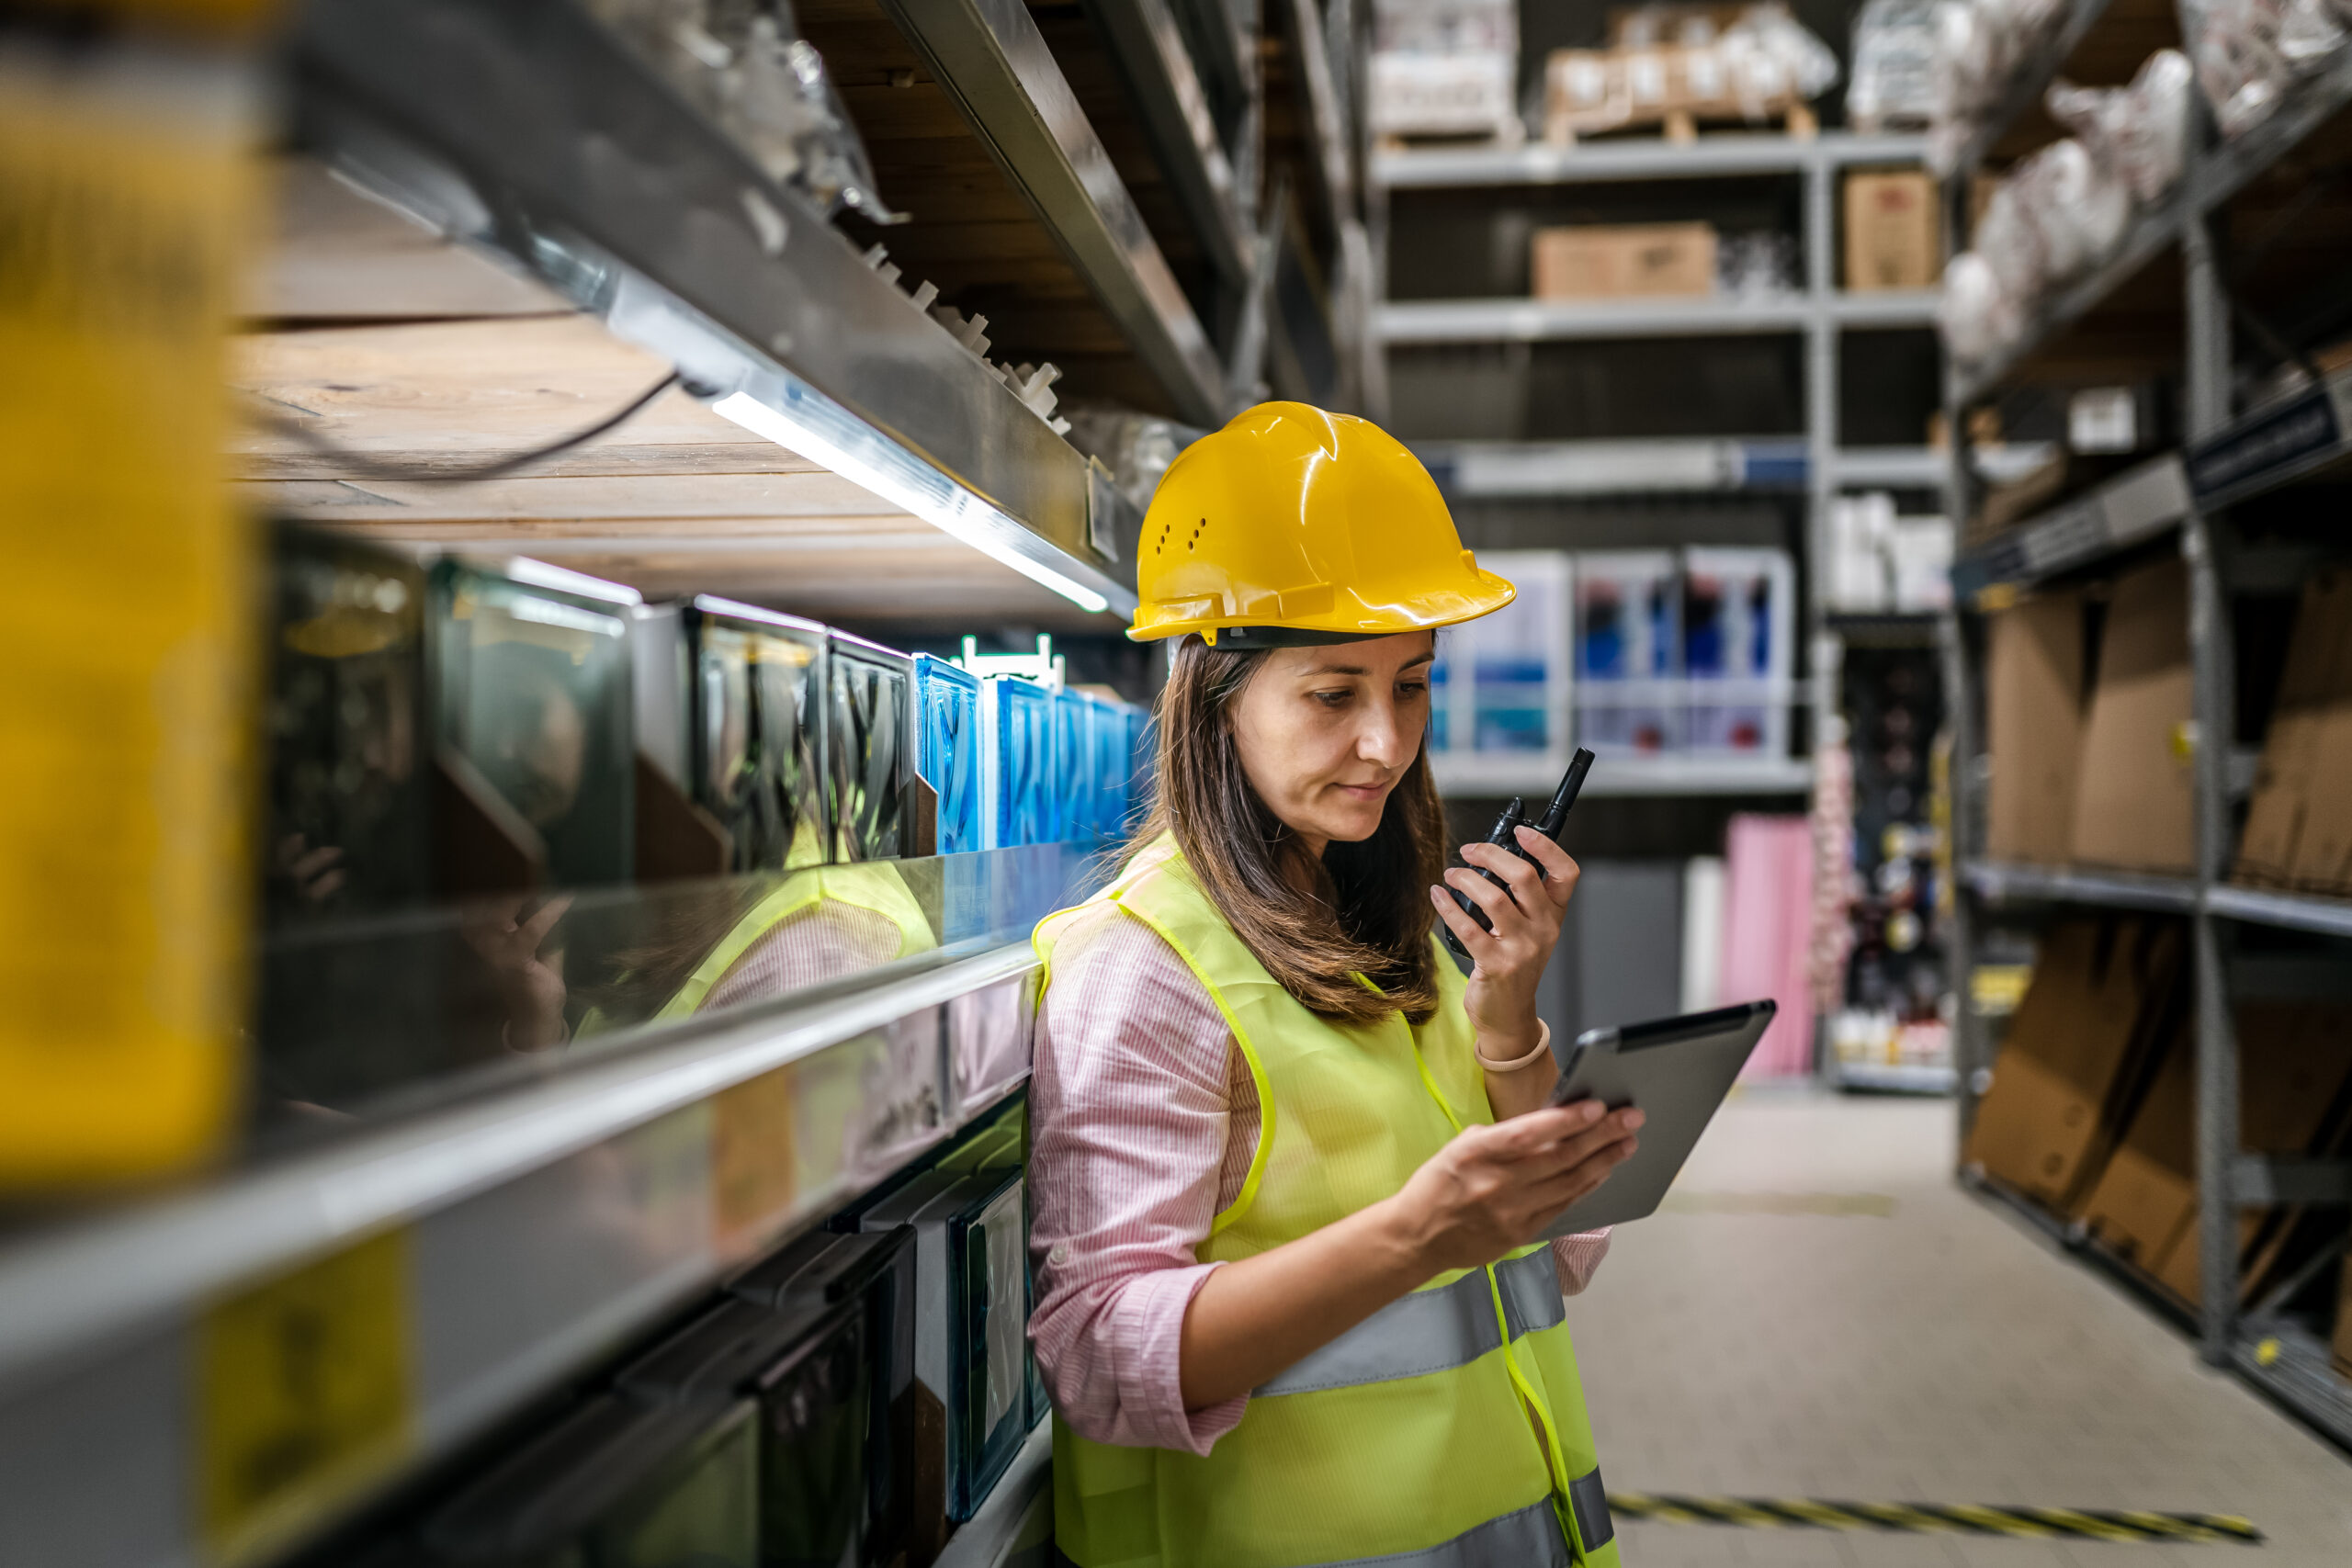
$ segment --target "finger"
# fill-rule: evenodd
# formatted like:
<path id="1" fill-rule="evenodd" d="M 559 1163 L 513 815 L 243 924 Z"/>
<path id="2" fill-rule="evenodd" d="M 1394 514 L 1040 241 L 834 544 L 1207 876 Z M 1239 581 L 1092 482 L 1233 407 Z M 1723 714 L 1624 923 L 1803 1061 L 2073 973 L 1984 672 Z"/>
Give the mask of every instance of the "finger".
<path id="1" fill-rule="evenodd" d="M 297 880 L 307 881 L 341 862 L 345 852 L 337 846 L 323 846 L 303 854 L 292 863 L 291 874 Z"/>
<path id="2" fill-rule="evenodd" d="M 1445 882 L 1465 894 L 1487 913 L 1490 921 L 1499 924 L 1505 919 L 1518 919 L 1522 914 L 1506 888 L 1487 880 L 1474 870 L 1464 867 L 1449 868 L 1444 874 Z"/>
<path id="3" fill-rule="evenodd" d="M 552 897 L 534 915 L 518 928 L 518 936 L 529 943 L 529 950 L 535 952 L 549 931 L 567 911 L 573 902 L 573 896 L 566 894 Z"/>
<path id="4" fill-rule="evenodd" d="M 1598 1100 L 1587 1100 L 1564 1107 L 1548 1107 L 1516 1116 L 1488 1130 L 1479 1147 L 1480 1153 L 1503 1161 L 1515 1161 L 1544 1156 L 1565 1141 L 1584 1133 L 1600 1122 L 1607 1109 Z"/>
<path id="5" fill-rule="evenodd" d="M 1463 943 L 1475 959 L 1487 949 L 1480 944 L 1491 944 L 1495 939 L 1491 933 L 1478 925 L 1443 888 L 1432 887 L 1430 891 L 1432 900 L 1441 919 Z"/>
<path id="6" fill-rule="evenodd" d="M 1548 891 L 1555 903 L 1566 904 L 1580 874 L 1580 866 L 1561 847 L 1538 830 L 1522 826 L 1516 829 L 1518 840 L 1534 859 L 1542 869 Z"/>
<path id="7" fill-rule="evenodd" d="M 1464 847 L 1464 859 L 1491 870 L 1504 880 L 1514 898 L 1524 910 L 1541 908 L 1545 897 L 1541 890 L 1544 874 L 1540 867 L 1498 845 L 1481 844 Z"/>
<path id="8" fill-rule="evenodd" d="M 1563 1189 L 1589 1190 L 1599 1186 L 1608 1176 L 1637 1152 L 1640 1140 L 1629 1136 L 1608 1140 L 1570 1168 L 1529 1184 L 1529 1190 L 1548 1201 L 1552 1194 Z"/>
<path id="9" fill-rule="evenodd" d="M 1591 1122 L 1554 1143 L 1532 1153 L 1527 1158 L 1555 1169 L 1566 1169 L 1612 1144 L 1634 1134 L 1641 1124 L 1639 1111 L 1629 1108 Z"/>

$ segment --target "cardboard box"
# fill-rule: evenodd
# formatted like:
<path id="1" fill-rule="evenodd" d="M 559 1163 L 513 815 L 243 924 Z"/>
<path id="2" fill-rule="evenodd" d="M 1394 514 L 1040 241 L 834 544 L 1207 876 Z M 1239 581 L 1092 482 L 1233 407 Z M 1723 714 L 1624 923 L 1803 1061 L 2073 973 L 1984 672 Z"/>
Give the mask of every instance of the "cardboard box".
<path id="1" fill-rule="evenodd" d="M 2154 1077 L 2084 1207 L 2084 1218 L 2091 1233 L 2113 1252 L 2153 1275 L 2161 1274 L 2185 1235 L 2193 1233 L 2197 1214 L 2195 1108 L 2195 1053 L 2189 1030 L 2177 1026 L 2167 1035 Z"/>
<path id="2" fill-rule="evenodd" d="M 2081 743 L 2084 665 L 2084 606 L 2079 594 L 2062 592 L 2043 595 L 1988 617 L 1985 701 L 1989 777 L 1987 792 L 1987 853 L 1992 859 L 2046 863 L 2063 863 L 2070 855 Z"/>
<path id="3" fill-rule="evenodd" d="M 2177 1026 L 2185 1003 L 2184 926 L 2174 920 L 2112 917 L 2054 923 L 2043 936 L 2030 984 L 2013 1016 L 1962 1158 L 2058 1213 L 2074 1214 L 2103 1172 L 2109 1151 L 2140 1096 L 2154 1057 L 2153 1045 Z"/>
<path id="4" fill-rule="evenodd" d="M 2195 1052 L 2189 1030 L 2175 1029 L 2160 1066 L 2086 1208 L 2084 1216 L 2094 1235 L 2191 1303 L 2199 1299 L 2201 1279 L 2195 1123 Z M 2323 1152 L 2335 1139 L 2340 1091 L 2352 1072 L 2352 1014 L 2340 1008 L 2256 1002 L 2240 1007 L 2235 1019 L 2240 1065 L 2240 1147 L 2254 1154 L 2301 1155 Z M 2242 1260 L 2255 1242 L 2270 1210 L 2241 1210 L 2237 1247 Z"/>
<path id="5" fill-rule="evenodd" d="M 2240 882 L 2352 897 L 2352 570 L 2323 569 L 2307 583 L 2257 771 L 2233 878 Z"/>
<path id="6" fill-rule="evenodd" d="M 1928 288 L 1937 285 L 1941 274 L 1942 241 L 1938 189 L 1928 174 L 1914 171 L 1849 174 L 1844 183 L 1845 288 L 1852 291 Z"/>
<path id="7" fill-rule="evenodd" d="M 2177 874 L 2192 874 L 2195 863 L 2191 747 L 2192 684 L 2188 622 L 2188 579 L 2185 563 L 2172 558 L 2135 572 L 2119 581 L 2106 616 L 2094 686 L 2083 728 L 2072 832 L 2072 859 L 2083 863 Z"/>
<path id="8" fill-rule="evenodd" d="M 1532 297 L 1551 299 L 1706 295 L 1714 291 L 1716 274 L 1716 234 L 1710 224 L 1688 223 L 1553 228 L 1537 231 L 1532 243 Z"/>

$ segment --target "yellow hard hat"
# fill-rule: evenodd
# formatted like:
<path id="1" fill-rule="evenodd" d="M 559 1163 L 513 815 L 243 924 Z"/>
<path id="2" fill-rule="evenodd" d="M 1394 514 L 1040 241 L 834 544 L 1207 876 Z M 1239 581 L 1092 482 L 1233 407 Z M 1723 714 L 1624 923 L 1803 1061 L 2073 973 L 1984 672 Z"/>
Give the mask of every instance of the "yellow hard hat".
<path id="1" fill-rule="evenodd" d="M 1245 647 L 1341 642 L 1449 626 L 1484 615 L 1513 601 L 1513 584 L 1476 567 L 1428 471 L 1406 446 L 1368 421 L 1294 402 L 1268 402 L 1249 409 L 1182 452 L 1159 483 L 1144 520 L 1137 571 L 1139 606 L 1127 636 L 1139 642 L 1198 633 L 1213 644 Z"/>

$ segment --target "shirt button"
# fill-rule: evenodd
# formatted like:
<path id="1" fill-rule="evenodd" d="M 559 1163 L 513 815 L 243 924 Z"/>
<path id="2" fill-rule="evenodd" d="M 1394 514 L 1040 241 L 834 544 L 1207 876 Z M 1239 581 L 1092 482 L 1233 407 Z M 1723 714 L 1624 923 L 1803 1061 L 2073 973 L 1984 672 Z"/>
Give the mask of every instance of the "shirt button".
<path id="1" fill-rule="evenodd" d="M 1069 1257 L 1069 1247 L 1065 1245 L 1057 1245 L 1051 1249 L 1048 1256 L 1049 1263 L 1057 1266 L 1067 1263 Z"/>

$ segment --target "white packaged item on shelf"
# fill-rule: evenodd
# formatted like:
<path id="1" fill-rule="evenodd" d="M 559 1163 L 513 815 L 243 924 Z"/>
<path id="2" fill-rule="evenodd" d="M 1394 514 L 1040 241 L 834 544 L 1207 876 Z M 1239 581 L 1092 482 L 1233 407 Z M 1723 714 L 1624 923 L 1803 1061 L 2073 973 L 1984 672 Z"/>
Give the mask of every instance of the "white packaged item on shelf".
<path id="1" fill-rule="evenodd" d="M 1775 548 L 1692 547 L 1682 551 L 1681 661 L 1686 691 L 1684 740 L 1688 750 L 1769 757 L 1786 755 L 1792 677 L 1795 580 L 1793 563 L 1786 551 Z"/>
<path id="2" fill-rule="evenodd" d="M 1374 135 L 1490 135 L 1513 142 L 1524 134 L 1517 106 L 1518 17 L 1516 0 L 1378 0 L 1374 8 L 1373 45 L 1368 63 L 1367 118 Z"/>
<path id="3" fill-rule="evenodd" d="M 1846 99 L 1848 118 L 1855 130 L 1868 133 L 1928 124 L 1935 106 L 1936 0 L 1867 0 L 1853 24 L 1853 69 Z"/>
<path id="4" fill-rule="evenodd" d="M 2120 180 L 2133 201 L 2144 206 L 2159 201 L 2179 179 L 2184 164 L 2188 123 L 2188 88 L 2194 73 L 2184 55 L 2165 49 L 2151 55 L 2129 85 L 2119 88 L 2081 88 L 2061 80 L 2053 83 L 2044 99 L 2051 116 L 2084 143 L 2094 162 Z"/>
<path id="5" fill-rule="evenodd" d="M 1517 54 L 1520 30 L 1516 0 L 1374 0 L 1372 50 L 1381 53 L 1415 53 L 1426 55 Z"/>
<path id="6" fill-rule="evenodd" d="M 1830 510 L 1830 558 L 1826 567 L 1826 599 L 1831 610 L 1865 614 L 1884 612 L 1893 604 L 1892 542 L 1895 515 L 1892 496 L 1883 491 L 1874 491 L 1835 498 Z"/>
<path id="7" fill-rule="evenodd" d="M 1951 606 L 1950 573 L 1955 548 L 1955 532 L 1950 520 L 1942 516 L 1894 517 L 1888 534 L 1889 553 L 1894 609 L 1908 613 L 1939 611 Z"/>
<path id="8" fill-rule="evenodd" d="M 2278 107 L 2294 72 L 2280 48 L 2280 23 L 2285 7 L 2276 0 L 2180 0 L 2181 23 L 2199 83 L 2212 108 L 2216 126 L 2225 138 L 2233 138 L 2266 119 Z"/>
<path id="9" fill-rule="evenodd" d="M 1682 682 L 1679 678 L 1679 588 L 1677 558 L 1670 550 L 1578 552 L 1574 560 L 1577 742 L 1603 755 L 1653 754 L 1680 749 Z"/>
<path id="10" fill-rule="evenodd" d="M 1370 122 L 1374 135 L 1494 134 L 1510 141 L 1524 132 L 1516 108 L 1516 55 L 1498 53 L 1431 54 L 1381 51 L 1370 56 Z"/>
<path id="11" fill-rule="evenodd" d="M 2018 336 L 2019 319 L 2014 304 L 2002 291 L 1997 276 L 1981 254 L 1972 251 L 1960 254 L 1946 265 L 1937 320 L 1948 353 L 1960 364 L 1981 364 Z"/>
<path id="12" fill-rule="evenodd" d="M 1990 270 L 2000 295 L 2018 310 L 2040 296 L 2047 275 L 2044 237 L 2028 209 L 2027 187 L 2014 177 L 2002 183 L 1994 192 L 1975 229 L 1973 250 Z"/>
<path id="13" fill-rule="evenodd" d="M 1561 551 L 1497 551 L 1480 553 L 1480 565 L 1517 585 L 1518 597 L 1506 608 L 1452 629 L 1440 637 L 1439 667 L 1432 671 L 1432 745 L 1438 749 L 1532 754 L 1551 759 L 1564 769 L 1570 755 L 1573 728 L 1573 569 L 1570 556 Z"/>
<path id="14" fill-rule="evenodd" d="M 2120 247 L 2132 216 L 2132 195 L 2116 171 L 2095 161 L 2082 141 L 2067 137 L 2037 152 L 2015 178 L 2028 181 L 2023 192 L 2028 214 L 2041 237 L 2045 285 L 2068 280 L 2101 264 Z"/>
<path id="15" fill-rule="evenodd" d="M 2191 118 L 2194 69 L 2181 51 L 2167 49 L 2155 51 L 2143 65 L 2128 90 L 2130 112 L 2115 130 L 2115 149 L 2120 169 L 2137 200 L 2150 205 L 2161 199 L 2179 180 L 2184 170 Z"/>

